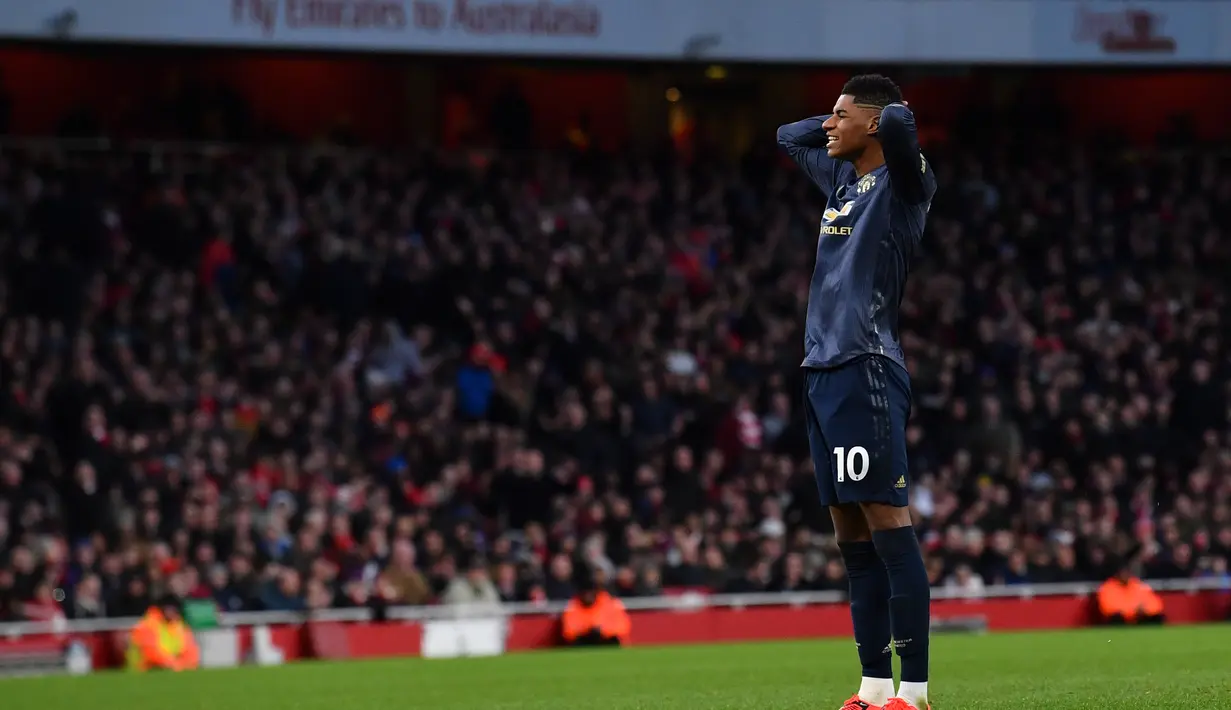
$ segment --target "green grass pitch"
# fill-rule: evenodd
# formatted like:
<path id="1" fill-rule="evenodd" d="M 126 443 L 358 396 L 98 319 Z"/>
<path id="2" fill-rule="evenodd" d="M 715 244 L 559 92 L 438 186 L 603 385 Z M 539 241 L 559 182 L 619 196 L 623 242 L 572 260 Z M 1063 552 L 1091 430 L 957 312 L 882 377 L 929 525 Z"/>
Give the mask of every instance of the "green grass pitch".
<path id="1" fill-rule="evenodd" d="M 410 659 L 333 663 L 302 663 L 273 668 L 248 668 L 140 676 L 114 672 L 76 678 L 60 677 L 0 681 L 4 709 L 27 710 L 581 710 L 835 710 L 856 687 L 859 673 L 852 641 L 827 641 L 523 653 L 488 659 L 435 660 Z M 935 637 L 932 648 L 932 699 L 935 710 L 1082 710 L 1164 710 L 1194 707 L 1231 710 L 1231 625 L 1215 626 Z"/>

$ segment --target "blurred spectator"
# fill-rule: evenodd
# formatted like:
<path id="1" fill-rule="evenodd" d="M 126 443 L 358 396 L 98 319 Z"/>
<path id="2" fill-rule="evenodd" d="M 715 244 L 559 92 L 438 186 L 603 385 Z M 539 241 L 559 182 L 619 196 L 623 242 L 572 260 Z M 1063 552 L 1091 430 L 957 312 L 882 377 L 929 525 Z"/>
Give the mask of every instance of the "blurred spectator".
<path id="1" fill-rule="evenodd" d="M 547 599 L 555 601 L 565 601 L 572 598 L 576 593 L 574 582 L 575 577 L 573 564 L 566 555 L 556 555 L 551 562 L 545 589 Z"/>
<path id="2" fill-rule="evenodd" d="M 74 589 L 69 616 L 74 619 L 89 619 L 102 618 L 107 616 L 106 606 L 103 597 L 102 587 L 100 579 L 97 575 L 90 574 L 77 583 Z"/>
<path id="3" fill-rule="evenodd" d="M 622 602 L 603 589 L 601 584 L 589 570 L 580 571 L 576 586 L 579 592 L 568 603 L 561 617 L 561 631 L 564 644 L 570 646 L 618 646 L 628 642 L 631 629 L 631 620 Z"/>
<path id="4" fill-rule="evenodd" d="M 845 568 L 840 558 L 831 558 L 825 563 L 822 572 L 815 583 L 817 591 L 848 593 L 849 585 Z"/>
<path id="5" fill-rule="evenodd" d="M 130 633 L 130 640 L 127 655 L 127 668 L 132 671 L 143 672 L 154 670 L 184 671 L 198 669 L 200 661 L 199 648 L 191 631 L 183 621 L 181 600 L 168 595 L 149 608 Z"/>
<path id="6" fill-rule="evenodd" d="M 1133 562 L 1125 561 L 1120 567 L 1116 575 L 1104 582 L 1097 592 L 1097 605 L 1101 622 L 1110 625 L 1147 625 L 1162 624 L 1164 620 L 1164 608 L 1162 598 L 1144 582 L 1132 573 Z"/>
<path id="7" fill-rule="evenodd" d="M 228 568 L 216 567 L 211 577 L 211 585 L 215 590 L 215 600 L 221 610 L 228 611 L 240 611 L 259 609 L 259 589 L 260 583 L 247 557 L 236 555 L 231 558 Z"/>
<path id="8" fill-rule="evenodd" d="M 731 573 L 721 547 L 716 546 L 709 546 L 704 553 L 704 573 L 703 586 L 712 589 L 723 589 L 731 579 Z"/>
<path id="9" fill-rule="evenodd" d="M 1031 575 L 1025 552 L 1019 550 L 1011 551 L 1003 572 L 996 578 L 998 583 L 1006 585 L 1023 585 L 1031 583 Z"/>
<path id="10" fill-rule="evenodd" d="M 803 559 L 799 553 L 790 553 L 783 558 L 779 569 L 769 591 L 782 592 L 797 592 L 810 591 L 812 584 L 806 580 Z"/>
<path id="11" fill-rule="evenodd" d="M 495 392 L 495 380 L 492 368 L 494 355 L 487 344 L 479 343 L 471 347 L 469 361 L 458 369 L 457 380 L 459 410 L 462 416 L 469 421 L 480 421 L 486 418 L 492 405 L 492 399 Z"/>
<path id="12" fill-rule="evenodd" d="M 394 601 L 403 604 L 420 605 L 428 603 L 432 597 L 432 592 L 425 578 L 416 566 L 416 553 L 413 544 L 407 540 L 398 540 L 394 544 L 392 557 L 384 572 L 384 578 L 391 585 Z M 509 602 L 516 599 L 504 599 Z"/>
<path id="13" fill-rule="evenodd" d="M 126 617 L 137 617 L 142 615 L 151 604 L 152 597 L 146 579 L 138 573 L 130 573 L 126 580 L 122 582 L 122 588 L 117 595 L 117 600 L 114 606 L 109 608 L 115 616 Z"/>
<path id="14" fill-rule="evenodd" d="M 661 596 L 664 592 L 661 575 L 658 568 L 654 566 L 646 566 L 641 571 L 639 581 L 635 588 L 637 590 L 635 596 L 651 597 L 654 596 Z"/>
<path id="15" fill-rule="evenodd" d="M 311 579 L 308 584 L 305 600 L 305 608 L 312 611 L 317 611 L 330 608 L 334 603 L 334 597 L 325 583 L 318 579 Z"/>
<path id="16" fill-rule="evenodd" d="M 526 595 L 521 581 L 518 577 L 517 567 L 507 562 L 500 564 L 497 568 L 494 584 L 501 602 L 508 603 L 521 601 Z"/>
<path id="17" fill-rule="evenodd" d="M 984 593 L 985 586 L 982 578 L 975 573 L 968 564 L 960 564 L 945 582 L 945 587 L 958 596 L 967 597 L 981 597 Z"/>
<path id="18" fill-rule="evenodd" d="M 760 560 L 750 567 L 743 576 L 732 580 L 722 591 L 733 594 L 762 593 L 768 591 L 771 580 L 769 564 L 766 560 Z"/>
<path id="19" fill-rule="evenodd" d="M 453 606 L 480 607 L 499 607 L 501 600 L 500 594 L 491 580 L 486 560 L 476 555 L 467 563 L 465 576 L 453 579 L 447 588 L 442 598 L 443 603 Z"/>
<path id="20" fill-rule="evenodd" d="M 305 609 L 305 603 L 302 594 L 302 583 L 300 574 L 294 569 L 283 568 L 274 572 L 265 584 L 261 594 L 261 603 L 264 609 L 270 611 L 301 611 Z"/>

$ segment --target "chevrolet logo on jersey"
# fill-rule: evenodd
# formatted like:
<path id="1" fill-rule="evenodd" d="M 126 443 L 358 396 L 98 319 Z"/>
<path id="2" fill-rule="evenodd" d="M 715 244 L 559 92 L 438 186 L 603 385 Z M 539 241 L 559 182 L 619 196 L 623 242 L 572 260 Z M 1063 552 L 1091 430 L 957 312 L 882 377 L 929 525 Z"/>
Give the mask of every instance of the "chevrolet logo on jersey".
<path id="1" fill-rule="evenodd" d="M 853 206 L 853 202 L 847 202 L 842 205 L 840 209 L 827 208 L 823 215 L 823 223 L 820 231 L 822 236 L 851 236 L 853 233 L 853 227 L 849 226 L 835 226 L 830 223 L 841 217 L 847 216 L 851 213 Z"/>
<path id="2" fill-rule="evenodd" d="M 853 202 L 847 202 L 842 205 L 840 209 L 827 208 L 823 214 L 823 222 L 827 224 L 835 220 L 839 217 L 848 216 L 853 208 Z"/>

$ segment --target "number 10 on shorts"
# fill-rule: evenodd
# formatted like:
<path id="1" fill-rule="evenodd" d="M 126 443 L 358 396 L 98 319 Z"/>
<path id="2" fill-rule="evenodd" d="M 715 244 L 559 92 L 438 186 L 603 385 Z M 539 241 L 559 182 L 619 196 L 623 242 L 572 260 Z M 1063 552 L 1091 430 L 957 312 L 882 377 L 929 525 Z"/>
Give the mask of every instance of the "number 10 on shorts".
<path id="1" fill-rule="evenodd" d="M 856 446 L 849 449 L 842 447 L 836 447 L 833 452 L 836 468 L 836 480 L 840 483 L 845 481 L 848 476 L 851 481 L 858 482 L 865 478 L 869 471 L 870 461 L 867 449 L 861 446 Z"/>

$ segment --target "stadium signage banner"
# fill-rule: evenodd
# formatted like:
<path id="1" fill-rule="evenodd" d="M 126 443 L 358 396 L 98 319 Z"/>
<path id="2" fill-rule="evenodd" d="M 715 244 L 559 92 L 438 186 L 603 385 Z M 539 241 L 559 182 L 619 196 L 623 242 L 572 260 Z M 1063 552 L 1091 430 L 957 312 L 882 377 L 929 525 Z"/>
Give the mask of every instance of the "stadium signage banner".
<path id="1" fill-rule="evenodd" d="M 1227 63 L 1231 54 L 1231 33 L 1228 29 L 1231 13 L 1225 2 L 1156 2 L 1150 3 L 1105 1 L 1101 2 L 1037 2 L 1035 30 L 1036 45 L 1041 53 L 1058 61 L 1078 63 L 1121 62 L 1130 63 Z M 1069 34 L 1054 32 L 1055 27 L 1066 29 Z"/>
<path id="2" fill-rule="evenodd" d="M 442 658 L 496 656 L 504 652 L 509 628 L 505 618 L 479 618 L 477 619 L 446 619 L 425 621 L 422 626 L 422 633 L 420 655 L 427 658 Z"/>
<path id="3" fill-rule="evenodd" d="M 866 61 L 1143 64 L 1231 64 L 1231 3 L 1196 0 L 1021 0 L 776 0 L 767 4 L 739 0 L 363 0 L 24 0 L 8 4 L 0 16 L 0 37 L 49 40 L 229 46 L 275 49 L 517 55 L 627 59 L 810 62 Z"/>

